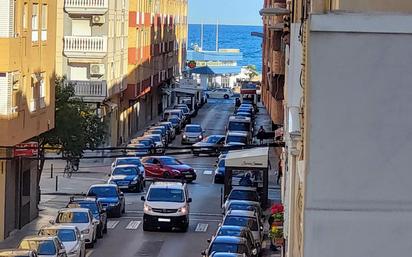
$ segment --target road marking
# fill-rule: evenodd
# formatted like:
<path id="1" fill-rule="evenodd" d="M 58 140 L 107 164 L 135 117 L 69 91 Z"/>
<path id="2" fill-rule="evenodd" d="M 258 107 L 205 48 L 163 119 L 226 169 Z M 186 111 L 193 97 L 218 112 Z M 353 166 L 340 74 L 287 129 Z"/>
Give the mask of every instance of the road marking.
<path id="1" fill-rule="evenodd" d="M 211 170 L 206 170 L 202 173 L 205 175 L 210 175 L 214 172 Z"/>
<path id="2" fill-rule="evenodd" d="M 198 223 L 198 224 L 195 230 L 197 232 L 206 232 L 208 227 L 208 224 L 202 223 Z"/>
<path id="3" fill-rule="evenodd" d="M 141 221 L 135 220 L 134 221 L 130 221 L 128 225 L 126 227 L 127 230 L 136 230 L 139 226 L 141 223 Z"/>
<path id="4" fill-rule="evenodd" d="M 114 229 L 119 223 L 119 221 L 108 221 L 107 224 L 107 228 L 110 229 Z"/>
<path id="5" fill-rule="evenodd" d="M 222 222 L 222 219 L 216 219 L 200 218 L 190 218 L 190 221 L 194 221 L 209 222 L 215 222 L 219 223 Z M 143 217 L 135 216 L 123 216 L 125 217 L 120 217 L 120 219 L 143 219 Z"/>
<path id="6" fill-rule="evenodd" d="M 91 250 L 87 250 L 85 257 L 90 257 L 94 251 L 92 248 Z"/>

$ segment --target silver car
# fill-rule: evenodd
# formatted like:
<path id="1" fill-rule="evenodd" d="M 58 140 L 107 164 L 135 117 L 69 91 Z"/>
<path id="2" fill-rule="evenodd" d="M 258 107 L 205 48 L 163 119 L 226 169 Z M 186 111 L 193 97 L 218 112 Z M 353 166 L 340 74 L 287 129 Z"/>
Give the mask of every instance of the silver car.
<path id="1" fill-rule="evenodd" d="M 184 144 L 193 144 L 199 142 L 203 140 L 205 131 L 204 131 L 200 125 L 194 124 L 188 124 L 186 126 L 183 134 L 181 143 Z"/>
<path id="2" fill-rule="evenodd" d="M 60 239 L 66 250 L 68 257 L 84 257 L 86 254 L 85 242 L 83 237 L 79 229 L 75 226 L 55 225 L 40 229 L 39 234 L 41 236 L 56 236 Z"/>

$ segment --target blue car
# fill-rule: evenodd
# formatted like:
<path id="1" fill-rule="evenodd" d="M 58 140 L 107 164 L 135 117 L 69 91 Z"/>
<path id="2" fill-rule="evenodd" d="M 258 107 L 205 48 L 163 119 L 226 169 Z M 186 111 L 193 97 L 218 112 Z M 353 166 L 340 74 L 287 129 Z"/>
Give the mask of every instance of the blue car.
<path id="1" fill-rule="evenodd" d="M 108 214 L 117 217 L 121 217 L 122 214 L 125 213 L 125 199 L 124 195 L 120 190 L 117 185 L 113 184 L 97 184 L 91 186 L 88 191 L 87 196 L 96 197 L 97 199 L 102 205 L 106 210 Z"/>
<path id="2" fill-rule="evenodd" d="M 219 160 L 216 168 L 214 172 L 214 183 L 224 183 L 225 171 L 225 159 L 223 158 Z"/>
<path id="3" fill-rule="evenodd" d="M 142 192 L 144 188 L 144 168 L 143 171 L 138 167 L 134 165 L 117 165 L 113 170 L 108 181 L 108 183 L 117 185 L 119 189 L 124 190 L 128 190 L 136 192 Z"/>

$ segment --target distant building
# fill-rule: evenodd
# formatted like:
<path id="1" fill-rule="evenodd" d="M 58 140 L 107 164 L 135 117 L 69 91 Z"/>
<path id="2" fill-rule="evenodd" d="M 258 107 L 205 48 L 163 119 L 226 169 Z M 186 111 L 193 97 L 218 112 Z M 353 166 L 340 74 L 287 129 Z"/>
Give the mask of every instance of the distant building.
<path id="1" fill-rule="evenodd" d="M 273 88 L 279 88 L 278 84 L 268 83 L 270 79 L 264 77 L 274 71 L 264 67 L 262 95 L 266 94 L 265 106 L 271 112 L 278 113 L 271 118 L 275 122 L 280 122 L 282 114 L 278 103 L 284 106 L 284 127 L 286 147 L 282 154 L 283 179 L 281 192 L 285 210 L 284 234 L 286 241 L 281 255 L 293 257 L 345 256 L 368 256 L 385 257 L 390 255 L 405 256 L 410 254 L 412 206 L 410 199 L 412 193 L 410 165 L 412 130 L 411 74 L 412 58 L 412 2 L 401 0 L 388 1 L 324 0 L 290 0 L 287 5 L 278 1 L 266 0 L 262 13 L 265 23 L 265 51 L 279 51 L 279 57 L 271 60 L 266 53 L 264 63 L 284 63 L 286 70 L 284 99 L 275 99 Z M 281 38 L 276 38 L 271 42 L 281 42 L 282 48 L 267 48 L 267 42 L 273 35 L 270 30 L 271 25 L 276 30 L 283 27 Z M 267 97 L 272 98 L 272 105 L 268 102 Z"/>
<path id="2" fill-rule="evenodd" d="M 56 5 L 56 1 L 39 0 L 35 2 L 19 0 L 14 1 L 0 0 L 0 90 L 0 157 L 12 158 L 8 160 L 0 160 L 0 240 L 8 237 L 13 230 L 20 228 L 38 216 L 38 205 L 39 196 L 37 162 L 23 157 L 30 157 L 37 149 L 27 149 L 18 153 L 7 147 L 19 146 L 19 144 L 30 141 L 36 141 L 36 136 L 54 128 L 54 120 L 55 98 L 54 92 L 55 66 L 55 59 L 49 57 L 55 52 L 56 42 Z M 37 145 L 29 144 L 33 147 Z M 20 160 L 19 156 L 23 156 Z"/>

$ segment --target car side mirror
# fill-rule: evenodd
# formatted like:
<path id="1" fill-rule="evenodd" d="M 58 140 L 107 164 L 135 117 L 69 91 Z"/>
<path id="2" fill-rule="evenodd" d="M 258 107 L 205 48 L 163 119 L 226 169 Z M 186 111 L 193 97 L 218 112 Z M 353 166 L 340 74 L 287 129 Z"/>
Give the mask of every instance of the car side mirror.
<path id="1" fill-rule="evenodd" d="M 145 196 L 141 196 L 141 201 L 145 201 L 145 199 L 146 201 Z"/>
<path id="2" fill-rule="evenodd" d="M 112 176 L 110 175 L 112 174 L 107 174 L 108 177 Z"/>
<path id="3" fill-rule="evenodd" d="M 113 168 L 115 167 L 115 163 L 113 162 L 111 165 L 112 169 Z"/>
<path id="4" fill-rule="evenodd" d="M 192 198 L 188 198 L 187 201 L 189 203 L 193 202 L 192 201 Z"/>
<path id="5" fill-rule="evenodd" d="M 96 220 L 91 223 L 96 226 L 99 224 L 99 223 L 100 222 Z"/>
<path id="6" fill-rule="evenodd" d="M 209 243 L 211 243 L 211 239 L 209 239 L 205 240 Z"/>
<path id="7" fill-rule="evenodd" d="M 202 251 L 201 254 L 202 256 L 206 256 L 206 251 Z"/>

